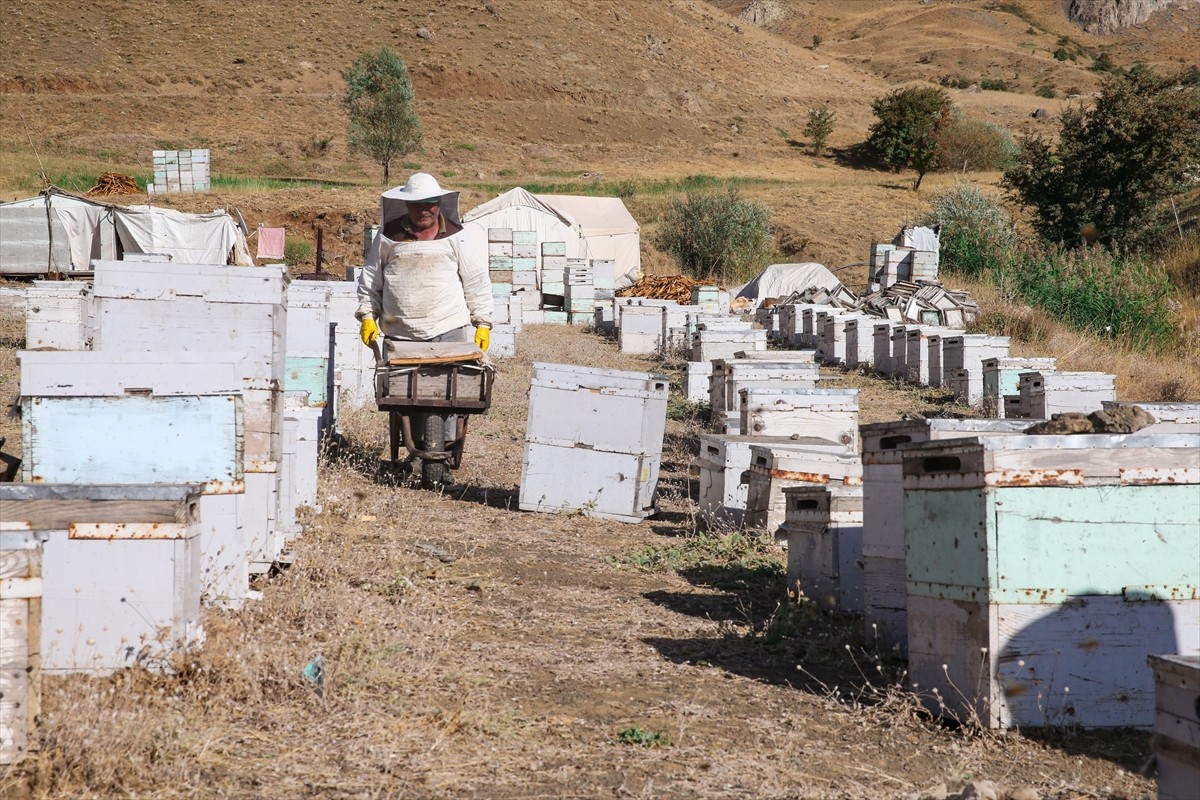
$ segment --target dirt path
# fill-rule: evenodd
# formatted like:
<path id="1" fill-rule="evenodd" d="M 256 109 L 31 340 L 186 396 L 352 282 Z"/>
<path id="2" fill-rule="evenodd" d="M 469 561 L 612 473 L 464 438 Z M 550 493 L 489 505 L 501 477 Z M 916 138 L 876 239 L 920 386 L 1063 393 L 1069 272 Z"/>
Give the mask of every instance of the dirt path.
<path id="1" fill-rule="evenodd" d="M 385 425 L 377 411 L 345 416 L 349 446 L 322 465 L 321 503 L 296 547 L 296 564 L 263 584 L 264 600 L 237 614 L 209 612 L 207 648 L 174 678 L 128 673 L 100 680 L 50 678 L 44 687 L 45 748 L 25 775 L 0 777 L 0 796 L 50 797 L 143 797 L 482 798 L 651 797 L 656 798 L 915 797 L 918 791 L 985 777 L 1007 787 L 1034 785 L 1044 798 L 1150 796 L 1153 784 L 1131 773 L 1148 754 L 1147 734 L 967 735 L 919 718 L 906 696 L 886 688 L 899 669 L 861 641 L 858 623 L 782 602 L 781 554 L 769 548 L 739 547 L 740 560 L 723 557 L 713 536 L 698 550 L 685 467 L 694 430 L 674 420 L 667 435 L 661 516 L 638 526 L 515 511 L 531 359 L 651 370 L 651 362 L 620 356 L 610 342 L 568 328 L 527 328 L 520 358 L 502 364 L 493 412 L 476 422 L 458 483 L 441 495 L 390 484 L 378 468 Z M 878 380 L 854 378 L 864 391 L 864 421 L 879 420 L 929 401 L 929 395 L 894 391 Z M 327 665 L 323 695 L 301 676 L 302 668 L 319 653 Z M 623 743 L 626 738 L 669 738 L 669 747 Z"/>

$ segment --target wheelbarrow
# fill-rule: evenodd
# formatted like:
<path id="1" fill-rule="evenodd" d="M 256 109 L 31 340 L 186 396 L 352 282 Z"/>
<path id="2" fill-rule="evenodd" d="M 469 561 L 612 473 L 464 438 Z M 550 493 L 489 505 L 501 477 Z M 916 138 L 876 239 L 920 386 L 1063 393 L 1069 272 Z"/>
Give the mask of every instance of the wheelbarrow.
<path id="1" fill-rule="evenodd" d="M 378 410 L 388 412 L 390 455 L 393 468 L 399 465 L 401 444 L 406 449 L 409 461 L 420 459 L 421 486 L 431 489 L 445 482 L 449 471 L 460 468 L 470 415 L 486 413 L 490 406 L 495 370 L 483 351 L 471 343 L 447 342 L 409 342 L 389 339 L 386 343 L 388 358 L 384 358 L 377 344 L 371 344 L 376 360 L 376 399 Z"/>

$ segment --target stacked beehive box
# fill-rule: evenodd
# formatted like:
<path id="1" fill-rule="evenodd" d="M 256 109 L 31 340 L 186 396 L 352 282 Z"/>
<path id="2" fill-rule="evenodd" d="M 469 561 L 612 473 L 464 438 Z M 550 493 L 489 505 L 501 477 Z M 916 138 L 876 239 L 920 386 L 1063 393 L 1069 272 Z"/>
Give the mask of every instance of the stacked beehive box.
<path id="1" fill-rule="evenodd" d="M 907 352 L 908 330 L 913 325 L 894 325 L 890 331 L 890 357 L 888 361 L 889 369 L 888 377 L 898 380 L 905 380 L 908 374 L 907 359 Z"/>
<path id="2" fill-rule="evenodd" d="M 906 609 L 907 605 L 904 539 L 904 491 L 901 447 L 912 443 L 958 438 L 971 435 L 993 435 L 1018 434 L 1028 426 L 1028 422 L 969 419 L 929 419 L 878 423 L 861 426 L 864 497 L 863 517 L 864 617 L 867 641 L 876 642 L 885 649 L 897 649 L 902 655 L 907 649 Z"/>
<path id="3" fill-rule="evenodd" d="M 874 325 L 878 322 L 876 318 L 868 316 L 853 315 L 846 320 L 844 328 L 845 340 L 845 366 L 850 370 L 855 370 L 861 367 L 872 367 L 874 363 Z"/>
<path id="4" fill-rule="evenodd" d="M 663 312 L 661 307 L 663 303 L 673 303 L 673 301 L 664 301 L 652 303 L 639 299 L 634 303 L 618 306 L 617 310 L 620 316 L 620 322 L 618 328 L 618 345 L 620 352 L 635 354 L 654 354 L 662 349 L 663 324 L 662 320 Z"/>
<path id="5" fill-rule="evenodd" d="M 637 522 L 655 513 L 655 493 L 661 460 L 669 381 L 664 375 L 595 369 L 563 364 L 534 363 L 519 503 L 522 511 L 575 512 L 626 522 Z"/>
<path id="6" fill-rule="evenodd" d="M 864 315 L 846 312 L 844 313 L 830 314 L 823 318 L 821 337 L 816 351 L 818 359 L 827 364 L 849 366 L 849 335 L 852 330 L 856 331 L 858 323 L 873 319 Z M 856 365 L 859 353 L 855 352 Z"/>
<path id="7" fill-rule="evenodd" d="M 1015 726 L 1149 727 L 1154 721 L 1153 680 L 1147 656 L 1164 653 L 1200 655 L 1200 580 L 1195 567 L 1200 548 L 1200 480 L 1196 468 L 1200 435 L 993 436 L 913 446 L 903 453 L 908 604 L 909 675 L 930 710 L 991 728 Z"/>
<path id="8" fill-rule="evenodd" d="M 947 336 L 952 337 L 962 335 L 962 331 L 942 327 L 920 325 L 922 326 L 908 326 L 906 330 L 907 339 L 906 346 L 906 378 L 908 382 L 923 386 L 940 385 L 940 378 L 942 358 L 942 344 Z M 932 384 L 933 376 L 930 369 L 936 361 L 939 384 Z M 934 354 L 935 346 L 938 352 Z"/>
<path id="9" fill-rule="evenodd" d="M 192 149 L 188 150 L 155 150 L 152 155 L 153 169 L 153 181 L 147 185 L 147 194 L 155 194 L 210 191 L 211 184 L 210 151 L 206 149 Z"/>
<path id="10" fill-rule="evenodd" d="M 772 444 L 761 445 L 751 444 L 749 475 L 744 523 L 748 527 L 764 530 L 777 540 L 786 541 L 786 533 L 783 529 L 786 513 L 784 489 L 804 485 L 823 485 L 856 486 L 862 483 L 862 461 L 856 452 L 850 451 L 840 442 L 814 437 L 798 437 L 794 441 L 784 445 Z"/>
<path id="11" fill-rule="evenodd" d="M 358 306 L 357 283 L 349 281 L 327 281 L 330 294 L 330 323 L 336 325 L 334 337 L 334 369 L 337 391 L 335 397 L 336 402 L 354 408 L 373 405 L 375 400 L 375 361 L 371 350 L 362 343 L 360 336 L 360 324 L 354 316 Z"/>
<path id="12" fill-rule="evenodd" d="M 862 556 L 863 486 L 831 483 L 826 485 L 803 485 L 784 488 L 785 517 L 782 529 L 787 541 L 787 578 L 789 591 L 797 591 L 823 607 L 835 611 L 859 612 L 863 610 L 863 571 Z"/>
<path id="13" fill-rule="evenodd" d="M 801 388 L 775 390 L 777 389 L 742 389 L 740 431 L 747 435 L 778 436 L 811 436 L 838 442 L 851 451 L 857 451 L 859 438 L 858 429 L 858 389 Z"/>
<path id="14" fill-rule="evenodd" d="M 329 389 L 332 383 L 331 358 L 335 349 L 330 330 L 331 281 L 291 281 L 285 289 L 285 302 L 290 323 L 287 327 L 286 354 L 283 389 L 287 393 L 307 395 L 306 405 L 325 410 L 323 423 L 326 428 L 334 423 L 332 399 Z"/>
<path id="15" fill-rule="evenodd" d="M 1007 406 L 1011 405 L 1013 410 L 1019 413 L 1019 377 L 1024 372 L 1038 372 L 1047 373 L 1055 370 L 1056 358 L 1036 358 L 992 357 L 984 360 L 981 365 L 983 374 L 982 393 L 983 410 L 989 417 L 1004 418 L 1008 416 Z M 1014 398 L 1007 405 L 1006 398 Z"/>
<path id="16" fill-rule="evenodd" d="M 1152 746 L 1155 757 L 1159 800 L 1192 800 L 1200 786 L 1200 656 L 1164 654 L 1149 657 L 1155 683 L 1155 716 Z"/>
<path id="17" fill-rule="evenodd" d="M 690 360 L 696 362 L 708 361 L 731 358 L 739 351 L 765 351 L 767 347 L 766 330 L 754 329 L 749 323 L 733 320 L 719 323 L 710 321 L 698 323 L 697 330 L 693 333 Z"/>
<path id="18" fill-rule="evenodd" d="M 22 761 L 30 750 L 30 742 L 37 742 L 37 727 L 40 714 L 41 682 L 41 659 L 42 549 L 48 534 L 32 525 L 26 530 L 9 530 L 16 525 L 0 525 L 0 767 Z M 8 516 L 7 501 L 19 484 L 0 484 L 0 520 L 19 521 L 21 516 Z"/>
<path id="19" fill-rule="evenodd" d="M 712 360 L 713 369 L 710 384 L 709 400 L 714 420 L 726 414 L 740 418 L 741 400 L 741 390 L 749 388 L 770 389 L 801 388 L 814 388 L 819 377 L 818 364 L 786 360 L 734 358 Z"/>
<path id="20" fill-rule="evenodd" d="M 173 656 L 199 646 L 204 638 L 200 609 L 198 486 L 160 484 L 149 486 L 81 486 L 0 484 L 0 511 L 7 526 L 19 526 L 43 540 L 40 557 L 40 617 L 33 628 L 41 630 L 35 645 L 42 673 L 82 672 L 103 675 L 135 664 L 153 670 L 169 669 Z M 39 608 L 29 605 L 25 613 L 38 616 Z"/>
<path id="21" fill-rule="evenodd" d="M 285 383 L 287 328 L 286 290 L 289 280 L 282 266 L 248 267 L 95 261 L 96 332 L 93 347 L 111 353 L 146 351 L 161 346 L 161 331 L 169 329 L 171 351 L 188 352 L 219 350 L 244 353 L 242 395 L 245 406 L 245 492 L 240 498 L 238 515 L 258 553 L 250 568 L 255 572 L 267 572 L 280 554 L 282 542 L 275 529 L 279 502 L 279 467 L 282 451 L 283 410 L 282 387 Z"/>
<path id="22" fill-rule="evenodd" d="M 1115 400 L 1115 376 L 1105 373 L 1091 372 L 1020 373 L 1019 379 L 1020 417 L 1046 420 L 1057 414 L 1071 412 L 1089 413 L 1100 409 L 1105 401 Z"/>
<path id="23" fill-rule="evenodd" d="M 892 373 L 891 341 L 893 329 L 898 325 L 894 321 L 887 320 L 877 322 L 872 326 L 873 346 L 873 366 L 876 373 L 882 376 L 891 377 Z"/>
<path id="24" fill-rule="evenodd" d="M 26 336 L 26 349 L 83 350 L 89 345 L 94 326 L 92 293 L 89 283 L 81 281 L 39 281 L 32 282 L 25 292 Z"/>
<path id="25" fill-rule="evenodd" d="M 972 406 L 980 407 L 983 397 L 983 362 L 988 359 L 1009 357 L 1010 338 L 1006 336 L 994 336 L 983 334 L 962 334 L 955 336 L 948 336 L 942 339 L 942 371 L 943 383 L 953 390 L 956 397 Z"/>

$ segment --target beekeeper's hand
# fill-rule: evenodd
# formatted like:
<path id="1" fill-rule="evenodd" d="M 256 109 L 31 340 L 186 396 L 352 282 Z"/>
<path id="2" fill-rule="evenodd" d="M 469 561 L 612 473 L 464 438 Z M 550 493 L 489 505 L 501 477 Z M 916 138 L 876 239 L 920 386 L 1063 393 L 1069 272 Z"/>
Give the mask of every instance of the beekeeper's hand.
<path id="1" fill-rule="evenodd" d="M 364 345 L 369 346 L 373 344 L 378 338 L 379 334 L 379 329 L 375 320 L 369 317 L 364 317 L 361 322 L 360 335 Z"/>
<path id="2" fill-rule="evenodd" d="M 480 326 L 476 328 L 474 339 L 475 344 L 482 350 L 485 352 L 487 351 L 490 343 L 490 328 L 486 326 Z"/>

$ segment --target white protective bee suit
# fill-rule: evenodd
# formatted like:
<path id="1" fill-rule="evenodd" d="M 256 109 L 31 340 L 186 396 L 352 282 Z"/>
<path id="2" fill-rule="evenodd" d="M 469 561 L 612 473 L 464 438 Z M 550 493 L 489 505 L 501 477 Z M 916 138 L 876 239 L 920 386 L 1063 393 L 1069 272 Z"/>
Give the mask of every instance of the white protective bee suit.
<path id="1" fill-rule="evenodd" d="M 381 229 L 358 284 L 359 306 L 355 317 L 375 319 L 384 337 L 412 341 L 451 340 L 470 341 L 473 328 L 492 326 L 493 298 L 484 248 L 487 236 L 474 224 L 463 225 L 458 219 L 458 192 L 443 191 L 432 176 L 418 172 L 404 185 L 381 194 Z M 417 240 L 406 230 L 407 202 L 435 198 L 439 200 L 440 218 L 438 238 L 429 241 Z"/>

